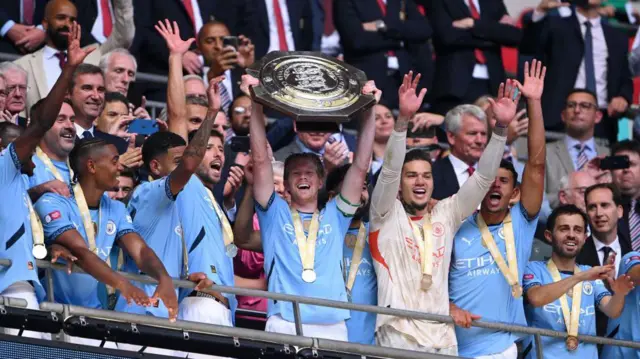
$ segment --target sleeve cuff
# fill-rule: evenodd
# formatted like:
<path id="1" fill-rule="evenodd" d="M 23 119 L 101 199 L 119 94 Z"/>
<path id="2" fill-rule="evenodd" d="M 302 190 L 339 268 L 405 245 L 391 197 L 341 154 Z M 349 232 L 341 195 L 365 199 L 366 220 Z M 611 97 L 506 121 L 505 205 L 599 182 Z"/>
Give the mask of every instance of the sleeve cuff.
<path id="1" fill-rule="evenodd" d="M 596 307 L 599 307 L 600 305 L 601 300 L 605 297 L 609 296 L 613 296 L 612 295 L 609 291 L 601 293 L 596 297 L 595 301 Z"/>
<path id="2" fill-rule="evenodd" d="M 527 284 L 523 287 L 523 289 L 525 293 L 530 289 L 534 287 L 540 286 L 543 285 L 539 282 L 531 282 Z"/>
<path id="3" fill-rule="evenodd" d="M 16 23 L 12 20 L 8 20 L 0 29 L 0 36 L 5 37 L 8 32 Z"/>
<path id="4" fill-rule="evenodd" d="M 116 240 L 118 240 L 124 236 L 130 233 L 137 233 L 132 229 L 126 229 L 117 233 L 116 238 Z"/>
<path id="5" fill-rule="evenodd" d="M 47 240 L 48 242 L 52 242 L 56 240 L 59 236 L 66 232 L 70 230 L 75 230 L 76 228 L 72 225 L 68 225 L 58 229 L 49 236 Z"/>
<path id="6" fill-rule="evenodd" d="M 172 200 L 170 201 L 175 201 L 177 197 L 177 194 L 175 195 L 172 194 L 171 188 L 170 186 L 171 176 L 167 176 L 166 180 L 165 181 L 165 193 L 168 199 Z"/>
<path id="7" fill-rule="evenodd" d="M 15 147 L 15 145 L 10 145 L 9 148 L 9 153 L 13 162 L 14 165 L 17 171 L 20 172 L 22 166 L 18 157 Z"/>
<path id="8" fill-rule="evenodd" d="M 266 206 L 264 208 L 260 203 L 256 202 L 255 203 L 255 207 L 262 212 L 266 212 L 270 207 L 275 199 L 275 191 L 273 191 L 269 200 Z"/>

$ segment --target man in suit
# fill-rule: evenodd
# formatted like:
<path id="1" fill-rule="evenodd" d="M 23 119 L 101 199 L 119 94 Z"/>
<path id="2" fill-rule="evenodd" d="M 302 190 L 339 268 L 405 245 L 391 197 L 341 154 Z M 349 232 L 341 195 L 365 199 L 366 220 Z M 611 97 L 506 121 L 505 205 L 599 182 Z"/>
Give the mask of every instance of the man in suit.
<path id="1" fill-rule="evenodd" d="M 630 164 L 628 168 L 615 170 L 612 171 L 613 179 L 613 183 L 617 185 L 623 197 L 623 208 L 624 212 L 619 224 L 620 233 L 630 240 L 632 250 L 636 251 L 640 250 L 640 143 L 636 140 L 627 140 L 615 144 L 612 148 L 612 154 L 616 156 L 628 156 Z"/>
<path id="2" fill-rule="evenodd" d="M 35 27 L 42 21 L 46 0 L 3 0 L 0 4 L 0 52 L 17 54 L 30 52 L 38 48 L 43 42 L 45 37 L 45 33 L 42 29 Z"/>
<path id="3" fill-rule="evenodd" d="M 591 232 L 577 258 L 577 263 L 594 267 L 614 263 L 615 273 L 614 279 L 618 277 L 618 271 L 623 256 L 632 250 L 628 238 L 621 236 L 618 230 L 618 220 L 622 218 L 623 211 L 621 194 L 616 186 L 610 183 L 602 183 L 589 187 L 585 193 L 585 201 Z M 596 332 L 598 336 L 605 336 L 608 320 L 606 315 L 597 309 L 596 314 Z"/>
<path id="4" fill-rule="evenodd" d="M 585 192 L 588 188 L 597 184 L 596 180 L 591 173 L 584 171 L 574 171 L 563 177 L 560 182 L 561 184 L 557 199 L 558 205 L 563 205 L 570 204 L 574 205 L 586 213 L 585 196 L 584 197 Z"/>
<path id="5" fill-rule="evenodd" d="M 368 79 L 375 81 L 376 85 L 384 93 L 383 104 L 393 109 L 398 106 L 397 90 L 402 82 L 403 75 L 413 68 L 413 63 L 407 48 L 411 43 L 414 47 L 426 43 L 431 36 L 432 31 L 425 17 L 419 13 L 413 0 L 340 0 L 333 3 L 333 18 L 335 26 L 339 33 L 344 51 L 344 57 L 346 62 L 364 71 Z"/>
<path id="6" fill-rule="evenodd" d="M 0 65 L 0 76 L 2 76 L 4 81 L 4 88 L 5 98 L 3 110 L 6 110 L 6 116 L 10 116 L 10 122 L 20 126 L 26 128 L 28 122 L 26 118 L 19 114 L 25 110 L 26 103 L 26 99 L 28 92 L 27 72 L 20 66 L 14 63 L 8 62 L 2 62 Z"/>
<path id="7" fill-rule="evenodd" d="M 551 8 L 558 6 L 559 2 L 551 0 L 542 0 L 532 15 L 531 23 L 524 23 L 524 35 L 520 49 L 521 53 L 534 55 L 546 62 L 548 69 L 546 79 L 549 90 L 544 92 L 543 107 L 546 130 L 561 131 L 563 127 L 560 115 L 564 106 L 563 100 L 572 88 L 584 88 L 596 94 L 598 109 L 603 110 L 604 119 L 596 128 L 596 136 L 609 139 L 612 143 L 615 139 L 617 123 L 613 119 L 626 111 L 632 99 L 633 88 L 628 61 L 628 37 L 602 20 L 598 12 L 602 0 L 590 0 L 581 2 L 568 17 L 546 15 Z"/>
<path id="8" fill-rule="evenodd" d="M 451 153 L 446 157 L 436 161 L 433 165 L 433 180 L 434 186 L 432 198 L 439 200 L 447 198 L 457 193 L 460 188 L 475 171 L 477 167 L 477 163 L 485 148 L 488 141 L 487 124 L 487 118 L 485 112 L 475 105 L 459 105 L 447 113 L 444 121 Z"/>
<path id="9" fill-rule="evenodd" d="M 87 138 L 99 137 L 114 145 L 120 154 L 126 153 L 128 147 L 128 143 L 125 139 L 97 130 L 94 125 L 95 120 L 100 116 L 104 105 L 105 90 L 104 77 L 102 72 L 99 67 L 84 63 L 78 66 L 73 76 L 69 97 L 72 103 L 75 116 L 74 126 L 76 131 L 76 141 Z"/>
<path id="10" fill-rule="evenodd" d="M 203 71 L 206 82 L 218 76 L 224 75 L 226 77 L 221 84 L 221 110 L 226 113 L 229 113 L 230 106 L 235 97 L 241 94 L 239 86 L 241 80 L 241 76 L 245 73 L 245 69 L 253 64 L 255 59 L 255 47 L 249 39 L 242 35 L 238 36 L 238 47 L 237 49 L 230 45 L 224 46 L 223 38 L 232 35 L 226 25 L 219 21 L 210 21 L 205 23 L 198 34 L 197 43 L 198 48 L 204 58 L 205 66 Z"/>
<path id="11" fill-rule="evenodd" d="M 509 16 L 503 1 L 477 0 L 432 0 L 428 15 L 434 30 L 433 44 L 437 54 L 433 93 L 434 100 L 434 111 L 444 115 L 448 110 L 461 103 L 472 103 L 481 96 L 488 94 L 495 95 L 500 83 L 506 79 L 501 54 L 501 46 L 518 46 L 522 36 L 521 30 L 512 25 L 513 21 Z"/>
<path id="12" fill-rule="evenodd" d="M 595 141 L 594 136 L 595 126 L 602 120 L 602 114 L 597 107 L 596 94 L 584 89 L 573 89 L 566 98 L 564 108 L 561 113 L 561 117 L 566 135 L 563 140 L 547 144 L 546 177 L 546 192 L 552 209 L 558 206 L 558 192 L 561 188 L 561 179 L 574 171 L 587 169 L 589 162 L 599 156 L 605 156 L 609 154 L 609 149 Z"/>
<path id="13" fill-rule="evenodd" d="M 249 34 L 256 47 L 256 57 L 260 58 L 270 51 L 311 51 L 316 36 L 315 41 L 319 42 L 321 34 L 314 34 L 313 25 L 313 13 L 311 1 L 287 0 L 247 0 L 247 5 L 250 9 L 250 13 L 254 14 L 253 29 Z"/>
<path id="14" fill-rule="evenodd" d="M 178 24 L 181 36 L 183 39 L 195 38 L 205 23 L 211 20 L 218 20 L 226 24 L 231 33 L 236 33 L 239 23 L 251 17 L 243 0 L 236 1 L 186 0 L 135 0 L 135 20 L 137 32 L 131 51 L 139 61 L 140 72 L 154 73 L 166 76 L 169 70 L 169 52 L 164 40 L 156 31 L 154 27 L 158 22 L 167 19 Z M 202 74 L 203 62 L 197 51 L 195 42 L 184 55 L 182 63 L 185 71 L 190 74 Z M 166 101 L 166 86 L 162 84 L 150 83 L 145 83 L 141 87 L 147 98 L 156 101 Z"/>
<path id="15" fill-rule="evenodd" d="M 70 29 L 73 22 L 77 20 L 77 11 L 75 5 L 68 0 L 51 0 L 46 5 L 44 19 L 42 23 L 46 32 L 45 46 L 36 52 L 24 56 L 15 61 L 27 71 L 30 88 L 26 99 L 27 110 L 40 99 L 46 97 L 54 83 L 60 75 L 62 68 L 66 62 L 66 53 L 67 43 L 66 34 Z M 101 55 L 120 47 L 128 48 L 132 41 L 135 31 L 133 20 L 133 13 L 132 0 L 114 0 L 115 23 L 110 37 L 86 58 L 83 62 L 95 65 L 99 63 Z"/>

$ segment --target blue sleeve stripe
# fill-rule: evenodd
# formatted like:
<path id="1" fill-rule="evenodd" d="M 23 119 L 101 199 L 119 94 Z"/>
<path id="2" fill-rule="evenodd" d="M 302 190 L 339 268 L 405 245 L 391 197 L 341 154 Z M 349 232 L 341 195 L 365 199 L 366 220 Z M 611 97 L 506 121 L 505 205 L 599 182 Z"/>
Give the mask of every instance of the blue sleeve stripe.
<path id="1" fill-rule="evenodd" d="M 535 282 L 531 282 L 527 284 L 523 287 L 524 292 L 525 292 L 534 287 L 541 286 L 543 285 L 540 282 L 536 281 Z"/>
<path id="2" fill-rule="evenodd" d="M 640 262 L 636 262 L 634 263 L 633 263 L 626 268 L 625 273 L 626 274 L 633 268 L 638 265 L 640 265 Z"/>
<path id="3" fill-rule="evenodd" d="M 264 212 L 268 211 L 268 210 L 272 204 L 275 199 L 275 191 L 273 191 L 265 208 L 260 203 L 256 202 L 255 203 L 256 208 L 261 211 Z"/>
<path id="4" fill-rule="evenodd" d="M 49 236 L 48 236 L 47 240 L 50 241 L 54 241 L 61 235 L 66 232 L 70 230 L 75 230 L 76 228 L 72 225 L 67 225 L 58 229 Z"/>
<path id="5" fill-rule="evenodd" d="M 177 194 L 174 196 L 171 190 L 170 184 L 171 180 L 171 176 L 167 176 L 166 180 L 165 181 L 165 193 L 168 199 L 172 200 L 170 201 L 175 201 L 177 197 Z"/>
<path id="6" fill-rule="evenodd" d="M 608 296 L 612 296 L 612 294 L 610 292 L 606 291 L 601 293 L 597 296 L 595 301 L 596 307 L 599 307 L 601 301 L 604 297 Z"/>
<path id="7" fill-rule="evenodd" d="M 117 240 L 126 235 L 130 233 L 136 233 L 135 230 L 131 229 L 126 229 L 119 231 L 116 236 L 116 240 Z"/>
<path id="8" fill-rule="evenodd" d="M 21 164 L 15 148 L 15 144 L 13 144 L 9 146 L 9 153 L 11 157 L 16 170 L 20 171 L 22 166 Z"/>
<path id="9" fill-rule="evenodd" d="M 539 211 L 535 214 L 531 216 L 528 214 L 526 209 L 520 202 L 519 204 L 520 210 L 524 218 L 529 222 L 530 222 L 538 218 L 540 211 Z"/>

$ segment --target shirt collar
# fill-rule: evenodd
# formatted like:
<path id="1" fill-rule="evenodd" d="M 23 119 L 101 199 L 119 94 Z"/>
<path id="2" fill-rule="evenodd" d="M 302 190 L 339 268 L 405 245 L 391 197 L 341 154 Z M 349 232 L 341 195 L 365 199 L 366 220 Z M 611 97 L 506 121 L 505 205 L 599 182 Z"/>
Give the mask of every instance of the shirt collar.
<path id="1" fill-rule="evenodd" d="M 589 19 L 584 16 L 578 12 L 576 10 L 575 12 L 576 16 L 581 26 L 587 21 L 588 21 L 592 24 L 592 28 L 597 28 L 601 26 L 601 17 L 599 16 L 595 18 Z"/>
<path id="2" fill-rule="evenodd" d="M 74 124 L 74 128 L 75 126 L 77 136 L 81 138 L 83 138 L 82 136 L 83 132 L 88 131 L 93 135 L 94 135 L 94 130 L 95 126 L 90 127 L 92 128 L 86 129 L 82 128 L 77 122 L 75 123 Z"/>
<path id="3" fill-rule="evenodd" d="M 467 171 L 470 166 L 463 161 L 452 154 L 448 154 L 450 155 L 448 156 L 456 174 L 457 175 L 468 172 Z M 476 167 L 475 165 L 471 167 Z"/>
<path id="4" fill-rule="evenodd" d="M 295 141 L 298 146 L 303 153 L 312 153 L 322 156 L 324 152 L 324 148 L 323 148 L 319 151 L 314 151 L 310 149 L 301 141 L 297 135 L 296 136 Z"/>
<path id="5" fill-rule="evenodd" d="M 619 240 L 618 236 L 610 245 L 607 245 L 602 242 L 594 236 L 592 236 L 596 250 L 596 252 L 600 252 L 606 245 L 615 251 L 617 255 L 621 255 L 621 249 Z"/>
<path id="6" fill-rule="evenodd" d="M 566 135 L 565 138 L 565 142 L 569 150 L 574 150 L 576 145 L 581 145 L 583 144 L 587 146 L 587 150 L 591 151 L 595 151 L 595 142 L 594 137 L 592 137 L 586 141 L 585 142 L 581 142 L 578 140 L 569 136 L 570 135 Z"/>
<path id="7" fill-rule="evenodd" d="M 43 49 L 43 56 L 45 59 L 49 59 L 54 58 L 57 53 L 60 52 L 60 51 L 47 45 L 45 45 Z M 65 52 L 66 54 L 66 50 L 61 52 Z"/>

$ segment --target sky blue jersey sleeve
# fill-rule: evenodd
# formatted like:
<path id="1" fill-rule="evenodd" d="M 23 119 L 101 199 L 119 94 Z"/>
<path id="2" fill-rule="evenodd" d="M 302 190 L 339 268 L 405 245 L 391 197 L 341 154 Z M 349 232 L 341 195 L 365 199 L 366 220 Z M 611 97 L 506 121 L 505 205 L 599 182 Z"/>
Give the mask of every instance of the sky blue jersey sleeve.
<path id="1" fill-rule="evenodd" d="M 539 272 L 540 262 L 530 262 L 527 267 L 524 273 L 522 282 L 523 284 L 523 289 L 525 293 L 531 288 L 542 285 L 542 279 Z"/>
<path id="2" fill-rule="evenodd" d="M 71 212 L 66 199 L 58 194 L 46 193 L 35 204 L 34 208 L 40 218 L 43 225 L 45 240 L 49 245 L 51 243 L 62 234 L 67 231 L 76 229 L 76 225 L 73 221 Z M 82 225 L 80 222 L 78 225 Z"/>
<path id="3" fill-rule="evenodd" d="M 21 165 L 16 152 L 13 144 L 10 144 L 5 150 L 0 153 L 0 185 L 5 185 L 11 182 L 16 177 L 14 176 L 20 175 Z"/>

